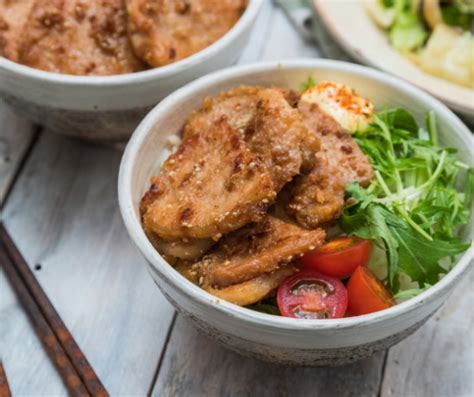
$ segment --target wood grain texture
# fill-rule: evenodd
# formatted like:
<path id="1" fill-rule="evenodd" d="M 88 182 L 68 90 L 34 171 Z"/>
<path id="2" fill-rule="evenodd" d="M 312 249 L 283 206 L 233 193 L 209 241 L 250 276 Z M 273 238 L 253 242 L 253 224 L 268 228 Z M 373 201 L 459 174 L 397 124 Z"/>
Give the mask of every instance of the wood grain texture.
<path id="1" fill-rule="evenodd" d="M 268 30 L 266 43 L 260 58 L 262 61 L 291 59 L 292 58 L 301 58 L 306 57 L 313 58 L 317 58 L 321 56 L 321 54 L 317 47 L 312 43 L 307 41 L 302 40 L 300 34 L 294 28 L 282 10 L 278 8 L 274 8 L 270 29 Z"/>
<path id="2" fill-rule="evenodd" d="M 37 281 L 36 277 L 13 242 L 3 224 L 0 224 L 0 261 L 11 285 L 14 289 L 37 334 L 43 343 L 43 347 L 47 350 L 70 393 L 77 396 L 92 395 L 99 397 L 105 397 L 109 396 L 93 369 L 48 298 Z"/>
<path id="3" fill-rule="evenodd" d="M 472 268 L 468 275 L 441 309 L 416 333 L 400 344 L 389 350 L 381 394 L 382 397 L 402 397 L 406 396 L 429 397 L 442 397 L 446 396 L 467 397 L 474 395 L 474 339 L 473 335 L 474 321 L 472 306 L 474 299 L 474 272 Z"/>
<path id="4" fill-rule="evenodd" d="M 13 181 L 14 177 L 35 134 L 35 127 L 30 122 L 19 118 L 0 98 L 0 204 L 3 204 L 4 199 Z"/>
<path id="5" fill-rule="evenodd" d="M 26 395 L 36 390 L 47 390 L 53 395 L 65 395 L 67 392 L 64 385 L 48 357 L 35 333 L 12 288 L 6 279 L 2 267 L 0 270 L 0 353 L 13 395 Z M 0 100 L 0 202 L 3 206 L 5 197 L 11 186 L 27 151 L 35 136 L 35 127 L 29 122 L 20 118 Z"/>
<path id="6" fill-rule="evenodd" d="M 318 368 L 288 367 L 276 365 L 241 356 L 224 348 L 200 334 L 185 320 L 180 315 L 176 322 L 153 393 L 154 396 L 173 397 L 189 396 L 200 397 L 237 396 L 241 397 L 250 396 L 268 397 L 279 396 L 362 396 L 366 397 L 377 396 L 381 379 L 382 365 L 385 352 L 379 353 L 367 360 L 343 367 L 324 367 Z"/>
<path id="7" fill-rule="evenodd" d="M 119 214 L 116 196 L 116 177 L 121 153 L 113 149 L 85 144 L 44 132 L 37 144 L 12 192 L 4 212 L 4 220 L 7 228 L 31 267 L 41 263 L 41 269 L 35 273 L 43 288 L 111 395 L 124 394 L 145 394 L 153 377 L 173 313 L 171 306 L 163 298 L 147 273 L 144 261 L 130 241 Z M 10 363 L 17 355 L 18 345 L 7 339 L 6 344 Z M 11 380 L 13 395 L 18 385 L 16 377 Z M 32 376 L 30 368 L 22 368 L 24 377 Z M 40 389 L 49 395 L 51 390 Z"/>
<path id="8" fill-rule="evenodd" d="M 266 47 L 266 39 L 268 31 L 271 25 L 273 13 L 272 1 L 264 1 L 261 10 L 251 34 L 251 39 L 237 62 L 239 64 L 244 64 L 258 61 L 264 48 Z"/>
<path id="9" fill-rule="evenodd" d="M 342 48 L 332 37 L 325 26 L 321 18 L 314 8 L 314 2 L 311 2 L 313 18 L 309 29 L 311 32 L 312 36 L 320 49 L 324 57 L 330 59 L 343 61 L 357 63 L 350 55 L 345 52 Z"/>
<path id="10" fill-rule="evenodd" d="M 52 396 L 66 396 L 67 391 L 61 379 L 42 346 L 40 341 L 36 335 L 12 288 L 6 279 L 2 268 L 0 270 L 0 353 L 11 390 L 13 396 L 26 396 L 36 391 L 43 390 Z"/>
<path id="11" fill-rule="evenodd" d="M 51 326 L 41 311 L 37 301 L 24 281 L 18 270 L 19 266 L 13 262 L 11 257 L 6 254 L 7 246 L 3 241 L 0 245 L 0 262 L 11 286 L 13 287 L 16 295 L 21 303 L 23 309 L 28 315 L 31 326 L 35 329 L 35 333 L 41 341 L 43 347 L 47 352 L 51 361 L 60 375 L 71 396 L 74 397 L 85 397 L 89 396 L 88 391 L 78 375 L 71 361 L 63 349 Z"/>

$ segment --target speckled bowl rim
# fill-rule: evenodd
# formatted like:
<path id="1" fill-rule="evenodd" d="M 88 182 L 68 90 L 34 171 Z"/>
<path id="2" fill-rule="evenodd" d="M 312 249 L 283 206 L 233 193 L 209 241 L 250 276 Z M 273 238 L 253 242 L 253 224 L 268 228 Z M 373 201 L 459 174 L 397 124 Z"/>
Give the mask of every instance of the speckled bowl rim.
<path id="1" fill-rule="evenodd" d="M 138 72 L 107 76 L 78 76 L 44 71 L 16 63 L 0 56 L 0 69 L 4 69 L 11 73 L 53 84 L 62 84 L 72 86 L 84 86 L 95 87 L 131 85 L 139 83 L 144 83 L 154 80 L 165 79 L 171 75 L 175 75 L 200 64 L 209 59 L 214 57 L 245 31 L 253 22 L 257 16 L 263 4 L 262 0 L 249 0 L 248 5 L 243 14 L 232 28 L 223 36 L 209 46 L 198 52 L 184 59 L 174 63 L 160 67 Z"/>
<path id="2" fill-rule="evenodd" d="M 320 67 L 348 73 L 375 80 L 397 89 L 401 89 L 418 101 L 423 103 L 445 118 L 448 122 L 454 126 L 453 130 L 469 145 L 474 158 L 474 139 L 469 130 L 455 114 L 439 101 L 428 94 L 401 79 L 367 67 L 344 62 L 327 60 L 301 60 L 267 62 L 229 68 L 205 76 L 183 87 L 167 97 L 149 113 L 137 128 L 127 146 L 121 162 L 118 181 L 119 205 L 127 229 L 134 242 L 153 268 L 166 282 L 193 300 L 248 323 L 288 330 L 326 330 L 351 328 L 362 324 L 381 322 L 411 312 L 428 301 L 443 293 L 464 274 L 469 267 L 474 256 L 474 245 L 466 251 L 452 270 L 435 285 L 416 297 L 385 310 L 362 316 L 328 320 L 303 320 L 269 315 L 241 307 L 217 298 L 209 294 L 183 277 L 164 260 L 149 241 L 142 229 L 140 222 L 135 215 L 132 199 L 132 168 L 135 161 L 139 160 L 141 144 L 151 131 L 157 118 L 173 109 L 184 98 L 212 83 L 220 83 L 246 75 L 276 69 L 296 68 L 307 69 Z"/>

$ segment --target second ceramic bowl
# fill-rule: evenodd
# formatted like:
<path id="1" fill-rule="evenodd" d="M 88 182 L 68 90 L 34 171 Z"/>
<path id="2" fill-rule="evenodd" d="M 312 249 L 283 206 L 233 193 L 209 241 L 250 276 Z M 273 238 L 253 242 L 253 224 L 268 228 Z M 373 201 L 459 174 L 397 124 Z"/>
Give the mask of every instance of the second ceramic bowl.
<path id="1" fill-rule="evenodd" d="M 0 56 L 0 96 L 20 114 L 35 122 L 47 126 L 51 131 L 93 141 L 122 141 L 127 139 L 144 116 L 157 102 L 181 86 L 205 74 L 233 64 L 241 54 L 250 36 L 251 31 L 263 2 L 259 0 L 249 0 L 246 10 L 234 26 L 221 38 L 210 46 L 195 54 L 178 62 L 158 68 L 136 73 L 112 76 L 75 76 L 41 71 L 12 62 Z"/>

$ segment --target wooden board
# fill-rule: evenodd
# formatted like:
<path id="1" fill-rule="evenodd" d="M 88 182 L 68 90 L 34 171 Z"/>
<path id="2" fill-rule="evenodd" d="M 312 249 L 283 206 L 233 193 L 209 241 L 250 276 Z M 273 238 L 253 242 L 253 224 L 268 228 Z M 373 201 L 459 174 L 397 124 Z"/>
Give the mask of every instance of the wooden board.
<path id="1" fill-rule="evenodd" d="M 294 58 L 301 58 L 305 57 L 310 58 L 317 58 L 321 56 L 321 53 L 315 45 L 311 42 L 302 40 L 298 32 L 293 27 L 281 9 L 278 8 L 274 10 L 271 23 L 271 26 L 267 35 L 267 39 L 265 47 L 260 58 L 263 61 L 278 60 L 282 60 Z"/>
<path id="2" fill-rule="evenodd" d="M 389 350 L 382 390 L 381 397 L 404 396 L 430 397 L 437 396 L 454 396 L 465 397 L 474 395 L 474 347 L 473 340 L 474 318 L 472 308 L 474 300 L 474 271 L 471 269 L 467 276 L 442 308 L 418 331 L 402 343 Z"/>
<path id="3" fill-rule="evenodd" d="M 0 307 L 0 354 L 10 386 L 15 385 L 14 391 L 16 395 L 24 395 L 33 390 L 40 390 L 48 387 L 52 394 L 64 394 L 66 390 L 43 349 L 40 342 L 33 333 L 31 326 L 1 268 L 0 269 L 0 290 L 1 294 Z M 36 127 L 29 122 L 20 118 L 0 99 L 0 207 L 2 207 L 13 182 L 36 136 Z M 11 349 L 12 345 L 16 346 L 15 350 Z"/>
<path id="4" fill-rule="evenodd" d="M 4 275 L 3 270 L 0 268 L 0 288 L 1 296 L 0 325 L 0 355 L 13 396 L 26 396 L 36 390 L 45 390 L 51 395 L 66 395 L 66 390 L 59 375 L 50 361 L 39 340 L 34 333 L 28 319 Z"/>
<path id="5" fill-rule="evenodd" d="M 252 31 L 249 43 L 244 50 L 237 63 L 240 64 L 245 64 L 255 62 L 260 60 L 262 52 L 266 47 L 266 38 L 272 23 L 273 9 L 271 1 L 265 1 L 261 8 L 257 21 Z"/>
<path id="6" fill-rule="evenodd" d="M 340 397 L 357 395 L 366 397 L 377 396 L 381 380 L 383 363 L 385 352 L 380 353 L 366 360 L 351 365 L 340 367 L 303 368 L 281 366 L 241 356 L 224 348 L 195 331 L 182 317 L 178 317 L 170 339 L 154 390 L 153 395 L 167 397 L 204 396 L 208 397 L 231 396 L 336 396 Z"/>
<path id="7" fill-rule="evenodd" d="M 39 281 L 106 387 L 113 395 L 132 393 L 144 395 L 153 379 L 173 314 L 172 308 L 162 296 L 147 273 L 143 258 L 132 245 L 123 226 L 116 198 L 116 178 L 121 153 L 113 149 L 89 145 L 50 134 L 43 133 L 16 184 L 4 212 L 6 226 L 30 265 L 41 264 L 41 270 L 35 272 Z M 15 335 L 8 334 L 5 343 L 9 348 L 7 366 L 21 356 L 22 346 L 12 339 Z M 25 365 L 21 372 L 26 379 L 34 378 L 37 368 Z M 23 387 L 16 376 L 10 382 L 13 393 Z M 43 388 L 45 395 L 55 390 L 57 382 L 52 382 L 51 390 Z"/>
<path id="8" fill-rule="evenodd" d="M 35 127 L 29 122 L 20 118 L 0 99 L 0 207 L 1 207 L 25 155 L 35 135 Z"/>

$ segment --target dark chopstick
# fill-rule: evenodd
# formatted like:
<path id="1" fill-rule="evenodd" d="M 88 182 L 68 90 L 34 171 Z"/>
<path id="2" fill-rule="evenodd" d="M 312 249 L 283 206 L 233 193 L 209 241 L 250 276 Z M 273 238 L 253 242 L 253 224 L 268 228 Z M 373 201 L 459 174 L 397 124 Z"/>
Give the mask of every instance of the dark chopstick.
<path id="1" fill-rule="evenodd" d="M 90 395 L 77 374 L 74 367 L 62 348 L 51 328 L 44 318 L 39 308 L 18 274 L 15 269 L 12 263 L 5 252 L 3 243 L 0 247 L 0 260 L 7 277 L 15 291 L 19 300 L 26 312 L 40 340 L 44 346 L 52 362 L 53 362 L 70 393 L 74 396 L 88 396 Z"/>
<path id="2" fill-rule="evenodd" d="M 109 396 L 95 372 L 50 301 L 41 287 L 2 223 L 0 223 L 0 241 L 3 246 L 5 253 L 0 249 L 0 259 L 4 264 L 6 272 L 18 294 L 24 300 L 24 304 L 48 352 L 55 363 L 66 384 L 72 393 L 78 395 Z"/>
<path id="3" fill-rule="evenodd" d="M 9 386 L 5 372 L 3 367 L 3 363 L 0 361 L 0 397 L 11 397 L 11 394 Z"/>

